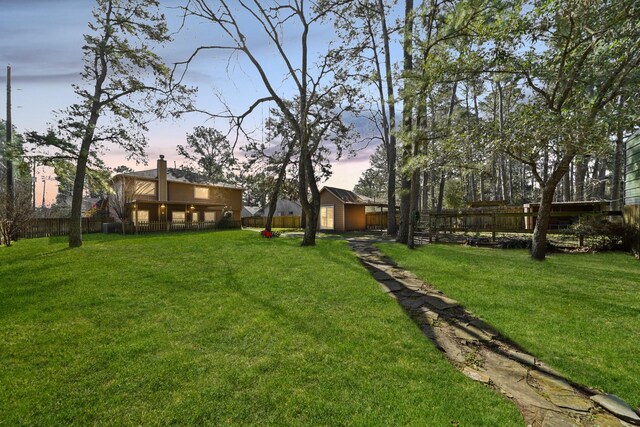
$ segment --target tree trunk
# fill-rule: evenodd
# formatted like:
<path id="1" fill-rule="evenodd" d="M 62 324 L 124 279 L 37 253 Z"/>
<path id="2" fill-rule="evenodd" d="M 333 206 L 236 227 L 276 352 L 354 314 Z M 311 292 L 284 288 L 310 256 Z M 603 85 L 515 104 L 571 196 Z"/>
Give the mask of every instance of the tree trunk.
<path id="1" fill-rule="evenodd" d="M 420 182 L 420 170 L 416 169 L 412 174 L 411 185 L 410 212 L 409 224 L 408 233 L 408 246 L 411 250 L 415 248 L 415 234 L 416 228 L 418 224 L 416 219 L 419 211 Z"/>
<path id="2" fill-rule="evenodd" d="M 100 107 L 98 102 L 94 101 L 91 109 L 91 113 L 78 155 L 73 189 L 70 221 L 69 242 L 69 247 L 72 248 L 82 246 L 82 204 L 86 172 L 86 168 L 96 125 L 98 121 Z M 101 98 L 98 95 L 97 99 Z"/>
<path id="3" fill-rule="evenodd" d="M 286 175 L 286 170 L 290 162 L 293 151 L 293 145 L 294 144 L 290 143 L 282 165 L 281 165 L 275 185 L 270 197 L 269 204 L 269 209 L 265 226 L 265 229 L 271 231 L 273 216 L 274 216 L 281 187 L 283 182 Z"/>
<path id="4" fill-rule="evenodd" d="M 600 164 L 597 182 L 597 188 L 596 195 L 599 200 L 605 200 L 606 176 L 607 168 L 606 161 L 603 159 Z"/>
<path id="5" fill-rule="evenodd" d="M 303 143 L 301 148 L 300 159 L 300 168 L 299 175 L 300 181 L 299 188 L 301 204 L 306 218 L 303 239 L 300 246 L 314 246 L 315 242 L 317 229 L 320 206 L 320 202 L 319 191 L 315 179 L 311 157 L 308 151 L 308 145 Z M 310 200 L 306 197 L 309 192 L 311 196 Z"/>
<path id="6" fill-rule="evenodd" d="M 563 201 L 567 202 L 572 200 L 571 199 L 572 194 L 571 189 L 571 182 L 572 182 L 570 174 L 571 173 L 567 173 L 563 178 L 563 183 L 562 187 L 563 193 Z"/>
<path id="7" fill-rule="evenodd" d="M 581 201 L 585 200 L 585 194 L 584 190 L 585 186 L 585 178 L 587 173 L 588 157 L 586 156 L 577 156 L 575 164 L 575 172 L 574 177 L 575 181 L 574 186 L 575 190 L 574 195 L 574 201 Z"/>
<path id="8" fill-rule="evenodd" d="M 396 128 L 394 87 L 392 77 L 392 68 L 390 56 L 390 45 L 389 34 L 386 21 L 386 16 L 383 1 L 378 0 L 377 5 L 381 23 L 385 60 L 385 76 L 387 92 L 387 96 L 389 127 L 389 142 L 387 148 L 388 189 L 387 194 L 388 211 L 387 234 L 391 235 L 395 235 L 397 231 L 397 227 L 395 214 L 396 210 L 396 175 L 397 143 L 395 133 Z"/>
<path id="9" fill-rule="evenodd" d="M 421 210 L 423 211 L 427 211 L 429 207 L 429 174 L 425 169 L 422 173 L 422 198 L 421 196 L 422 201 Z"/>
<path id="10" fill-rule="evenodd" d="M 73 189 L 70 222 L 69 245 L 70 248 L 78 247 L 82 246 L 82 203 L 84 188 L 84 184 L 91 140 L 84 138 L 77 162 L 76 172 Z"/>
<path id="11" fill-rule="evenodd" d="M 404 83 L 405 91 L 403 103 L 403 132 L 408 136 L 412 129 L 412 103 L 407 89 L 408 83 L 408 78 L 413 68 L 412 44 L 413 36 L 413 0 L 405 0 L 405 20 L 403 48 Z M 400 222 L 396 242 L 408 244 L 411 201 L 411 186 L 410 175 L 403 170 L 401 180 L 400 211 Z M 403 165 L 407 164 L 411 155 L 411 147 L 405 141 L 403 151 Z"/>
<path id="12" fill-rule="evenodd" d="M 550 220 L 550 215 L 555 189 L 555 185 L 548 184 L 541 189 L 542 193 L 541 200 L 532 237 L 532 242 L 531 257 L 536 260 L 544 260 L 546 256 L 547 232 Z"/>
<path id="13" fill-rule="evenodd" d="M 550 215 L 553 199 L 557 185 L 566 173 L 567 174 L 572 160 L 575 155 L 574 153 L 568 153 L 560 160 L 555 169 L 546 181 L 539 182 L 541 189 L 541 195 L 540 204 L 535 226 L 532 237 L 532 243 L 531 258 L 538 260 L 544 260 L 546 256 L 547 232 L 550 219 Z"/>
<path id="14" fill-rule="evenodd" d="M 436 212 L 438 214 L 442 213 L 443 204 L 443 200 L 445 184 L 445 174 L 444 170 L 442 170 L 439 182 L 438 194 Z"/>
<path id="15" fill-rule="evenodd" d="M 436 184 L 436 173 L 434 169 L 432 168 L 429 173 L 430 178 L 429 180 L 431 184 L 430 185 L 429 190 L 430 202 L 431 209 L 434 209 L 437 203 L 436 200 L 435 186 Z"/>
<path id="16" fill-rule="evenodd" d="M 611 185 L 611 210 L 620 210 L 623 205 L 621 190 L 622 188 L 622 177 L 624 165 L 624 152 L 625 146 L 623 138 L 623 129 L 618 129 L 616 133 L 615 149 Z"/>

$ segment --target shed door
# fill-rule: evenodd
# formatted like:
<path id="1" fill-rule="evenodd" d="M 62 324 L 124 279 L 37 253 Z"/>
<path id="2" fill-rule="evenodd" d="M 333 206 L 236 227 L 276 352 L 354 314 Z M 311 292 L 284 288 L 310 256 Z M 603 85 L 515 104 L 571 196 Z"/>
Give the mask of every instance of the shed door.
<path id="1" fill-rule="evenodd" d="M 326 205 L 321 207 L 320 212 L 320 228 L 323 229 L 334 230 L 334 205 Z"/>

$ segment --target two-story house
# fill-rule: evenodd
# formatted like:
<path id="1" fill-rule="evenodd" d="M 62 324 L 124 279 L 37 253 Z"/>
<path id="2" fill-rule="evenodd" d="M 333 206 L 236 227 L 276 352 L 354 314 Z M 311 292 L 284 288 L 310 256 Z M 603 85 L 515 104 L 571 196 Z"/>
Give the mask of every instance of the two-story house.
<path id="1" fill-rule="evenodd" d="M 228 184 L 211 182 L 204 176 L 180 169 L 172 168 L 167 168 L 167 163 L 162 154 L 157 161 L 157 169 L 118 174 L 112 180 L 115 194 L 119 196 L 124 207 L 129 213 L 130 220 L 136 225 L 141 224 L 159 222 L 175 223 L 208 222 L 219 221 L 225 212 L 231 212 L 231 219 L 238 224 L 241 219 L 243 188 Z"/>

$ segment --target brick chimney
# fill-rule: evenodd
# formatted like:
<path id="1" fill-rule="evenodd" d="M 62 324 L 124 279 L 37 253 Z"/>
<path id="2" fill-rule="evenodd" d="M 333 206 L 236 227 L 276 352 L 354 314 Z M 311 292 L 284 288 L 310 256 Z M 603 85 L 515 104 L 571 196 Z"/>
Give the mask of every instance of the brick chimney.
<path id="1" fill-rule="evenodd" d="M 158 201 L 167 201 L 168 190 L 167 187 L 167 163 L 164 159 L 164 155 L 160 155 L 157 161 L 158 188 Z"/>

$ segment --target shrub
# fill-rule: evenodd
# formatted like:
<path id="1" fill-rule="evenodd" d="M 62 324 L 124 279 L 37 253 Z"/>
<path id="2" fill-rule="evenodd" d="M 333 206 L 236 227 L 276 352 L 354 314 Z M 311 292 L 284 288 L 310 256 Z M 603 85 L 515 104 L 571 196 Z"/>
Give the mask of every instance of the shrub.
<path id="1" fill-rule="evenodd" d="M 625 238 L 629 231 L 629 227 L 621 222 L 613 222 L 601 216 L 593 216 L 582 220 L 579 224 L 572 225 L 572 231 L 577 237 L 582 238 L 586 246 L 595 251 L 622 249 Z"/>
<path id="2" fill-rule="evenodd" d="M 222 229 L 227 229 L 232 227 L 233 226 L 232 213 L 231 211 L 225 210 L 224 209 L 222 216 L 222 218 L 218 221 L 217 226 L 217 228 Z"/>

